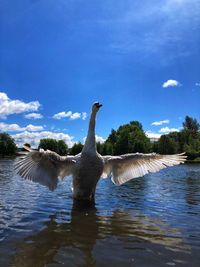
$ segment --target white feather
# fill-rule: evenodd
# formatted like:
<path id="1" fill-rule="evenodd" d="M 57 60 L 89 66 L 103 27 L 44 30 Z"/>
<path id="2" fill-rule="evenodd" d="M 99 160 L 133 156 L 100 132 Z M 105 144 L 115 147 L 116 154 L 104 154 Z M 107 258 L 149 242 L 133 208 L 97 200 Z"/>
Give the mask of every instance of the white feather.
<path id="1" fill-rule="evenodd" d="M 173 166 L 182 163 L 186 160 L 186 156 L 182 153 L 183 154 L 167 155 L 161 155 L 153 153 L 149 154 L 136 153 L 134 154 L 129 154 L 118 156 L 105 156 L 104 161 L 104 177 L 107 177 L 111 172 L 113 183 L 120 185 L 134 178 L 140 177 L 150 172 L 156 172 L 169 166 Z"/>

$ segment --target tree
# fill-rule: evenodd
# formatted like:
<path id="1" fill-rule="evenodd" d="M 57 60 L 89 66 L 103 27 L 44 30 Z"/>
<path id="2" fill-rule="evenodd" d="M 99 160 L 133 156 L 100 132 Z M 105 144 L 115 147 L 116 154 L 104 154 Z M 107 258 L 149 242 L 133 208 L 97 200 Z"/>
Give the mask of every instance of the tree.
<path id="1" fill-rule="evenodd" d="M 62 140 L 58 140 L 57 142 L 58 150 L 58 154 L 63 155 L 67 155 L 68 151 L 68 147 L 66 143 Z"/>
<path id="2" fill-rule="evenodd" d="M 118 131 L 112 130 L 111 133 L 105 142 L 102 146 L 104 154 L 118 155 L 121 154 L 139 152 L 149 152 L 151 147 L 150 141 L 148 137 L 145 134 L 143 130 L 142 125 L 139 121 L 133 121 L 128 124 L 122 125 L 116 130 Z"/>
<path id="3" fill-rule="evenodd" d="M 183 123 L 183 128 L 180 132 L 176 132 L 170 133 L 166 135 L 161 136 L 159 140 L 154 144 L 153 145 L 154 151 L 163 154 L 170 154 L 177 153 L 186 152 L 187 157 L 192 160 L 198 158 L 200 155 L 200 131 L 199 133 L 200 128 L 199 124 L 196 119 L 193 118 L 186 115 L 185 120 Z"/>
<path id="4" fill-rule="evenodd" d="M 184 130 L 189 131 L 195 133 L 197 133 L 199 130 L 200 126 L 196 119 L 192 118 L 193 117 L 186 116 L 185 119 L 184 123 L 183 121 L 183 126 Z"/>
<path id="5" fill-rule="evenodd" d="M 38 147 L 39 149 L 41 148 L 45 150 L 49 149 L 50 150 L 56 152 L 58 152 L 58 147 L 57 140 L 50 138 L 43 138 L 45 139 L 41 139 Z"/>
<path id="6" fill-rule="evenodd" d="M 137 126 L 135 127 L 137 128 L 142 131 L 143 131 L 143 129 L 142 124 L 138 121 L 132 121 L 129 123 L 133 126 Z"/>
<path id="7" fill-rule="evenodd" d="M 46 139 L 42 139 L 41 138 L 40 143 L 38 147 L 39 149 L 41 148 L 45 150 L 47 150 L 47 149 L 55 152 L 61 155 L 66 155 L 68 151 L 68 147 L 66 143 L 62 140 L 58 140 L 49 138 L 44 138 Z"/>
<path id="8" fill-rule="evenodd" d="M 178 149 L 178 146 L 175 140 L 168 135 L 162 135 L 159 140 L 158 143 L 158 152 L 161 154 L 173 154 L 177 153 Z"/>
<path id="9" fill-rule="evenodd" d="M 82 150 L 83 146 L 80 142 L 79 143 L 75 143 L 70 150 L 70 154 L 73 155 L 79 154 Z"/>
<path id="10" fill-rule="evenodd" d="M 200 153 L 200 134 L 199 129 L 200 131 L 200 126 L 196 119 L 193 118 L 186 115 L 185 120 L 183 123 L 183 129 L 180 133 L 181 140 L 181 144 L 182 148 L 186 153 L 188 157 L 188 159 L 192 159 L 191 160 L 196 158 L 199 157 Z"/>
<path id="11" fill-rule="evenodd" d="M 5 133 L 0 133 L 0 155 L 3 156 L 7 156 L 15 154 L 17 150 L 17 147 L 14 141 L 14 140 L 9 134 Z"/>
<path id="12" fill-rule="evenodd" d="M 117 132 L 113 129 L 112 129 L 110 134 L 106 141 L 107 142 L 111 143 L 113 146 L 116 142 L 117 138 Z"/>

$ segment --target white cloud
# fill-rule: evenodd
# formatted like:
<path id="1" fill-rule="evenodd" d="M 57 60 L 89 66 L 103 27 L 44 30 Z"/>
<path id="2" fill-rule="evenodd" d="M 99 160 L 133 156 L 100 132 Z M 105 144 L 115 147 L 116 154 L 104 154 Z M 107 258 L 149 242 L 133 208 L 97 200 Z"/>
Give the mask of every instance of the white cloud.
<path id="1" fill-rule="evenodd" d="M 53 115 L 53 118 L 59 120 L 63 118 L 69 118 L 70 120 L 74 120 L 82 118 L 84 120 L 86 119 L 87 115 L 87 113 L 85 112 L 80 113 L 78 112 L 73 113 L 72 111 L 67 111 L 69 112 L 62 111 L 64 112 L 60 112 Z"/>
<path id="2" fill-rule="evenodd" d="M 42 115 L 38 113 L 28 113 L 30 114 L 26 114 L 24 117 L 28 119 L 39 119 L 43 118 L 43 115 Z"/>
<path id="3" fill-rule="evenodd" d="M 80 118 L 81 117 L 81 113 L 75 112 L 76 113 L 72 113 L 72 115 L 70 117 L 71 120 L 75 120 Z"/>
<path id="4" fill-rule="evenodd" d="M 96 135 L 95 134 L 96 140 L 96 142 L 100 142 L 101 143 L 105 142 L 106 138 L 105 140 L 103 137 Z"/>
<path id="5" fill-rule="evenodd" d="M 40 106 L 40 104 L 38 101 L 34 101 L 26 103 L 20 100 L 12 100 L 9 98 L 8 97 L 6 93 L 2 92 L 0 92 L 0 118 L 6 119 L 7 116 L 13 114 L 17 114 L 30 111 L 37 111 Z"/>
<path id="6" fill-rule="evenodd" d="M 61 133 L 49 132 L 51 131 L 34 132 L 24 131 L 24 132 L 13 135 L 12 136 L 19 147 L 22 147 L 24 143 L 29 143 L 33 148 L 37 148 L 41 139 L 46 138 L 52 138 L 58 140 L 64 140 L 70 149 L 71 148 L 75 142 L 73 140 L 74 137 L 67 134 Z"/>
<path id="7" fill-rule="evenodd" d="M 163 127 L 165 128 L 162 128 L 158 131 L 161 133 L 166 133 L 175 132 L 179 132 L 179 129 L 175 128 Z"/>
<path id="8" fill-rule="evenodd" d="M 12 124 L 0 123 L 0 131 L 10 132 L 19 131 L 41 131 L 43 130 L 43 126 L 33 126 L 35 125 L 30 124 L 25 127 L 21 127 L 17 124 Z"/>
<path id="9" fill-rule="evenodd" d="M 85 120 L 87 117 L 87 113 L 86 112 L 82 112 L 82 120 Z"/>
<path id="10" fill-rule="evenodd" d="M 162 134 L 167 134 L 171 132 L 179 132 L 180 129 L 175 128 L 163 127 L 165 128 L 161 128 L 159 131 L 159 133 L 155 132 L 157 133 L 151 131 L 151 130 L 146 131 L 145 133 L 148 138 L 153 139 L 158 139 L 160 138 Z"/>
<path id="11" fill-rule="evenodd" d="M 61 112 L 54 114 L 53 118 L 56 119 L 61 120 L 59 119 L 66 118 L 67 118 L 71 116 L 72 114 L 72 112 L 70 111 L 66 112 Z"/>
<path id="12" fill-rule="evenodd" d="M 0 131 L 20 131 L 22 128 L 17 124 L 10 124 L 0 123 Z"/>
<path id="13" fill-rule="evenodd" d="M 158 126 L 164 124 L 168 124 L 170 122 L 167 118 L 167 120 L 157 121 L 153 122 L 152 125 Z"/>
<path id="14" fill-rule="evenodd" d="M 103 138 L 103 137 L 96 135 L 95 134 L 96 142 L 104 143 L 106 139 Z M 83 143 L 85 143 L 86 139 L 86 137 L 83 138 Z"/>
<path id="15" fill-rule="evenodd" d="M 24 130 L 31 131 L 42 131 L 44 129 L 43 126 L 35 126 L 30 124 L 26 126 Z"/>
<path id="16" fill-rule="evenodd" d="M 162 84 L 163 89 L 164 88 L 177 86 L 181 86 L 181 84 L 176 80 L 170 80 L 172 79 L 168 80 Z"/>
<path id="17" fill-rule="evenodd" d="M 200 87 L 200 82 L 196 82 L 195 85 L 196 86 Z"/>
<path id="18" fill-rule="evenodd" d="M 146 136 L 151 139 L 159 139 L 161 135 L 162 134 L 151 132 L 153 131 L 149 130 L 145 132 Z"/>

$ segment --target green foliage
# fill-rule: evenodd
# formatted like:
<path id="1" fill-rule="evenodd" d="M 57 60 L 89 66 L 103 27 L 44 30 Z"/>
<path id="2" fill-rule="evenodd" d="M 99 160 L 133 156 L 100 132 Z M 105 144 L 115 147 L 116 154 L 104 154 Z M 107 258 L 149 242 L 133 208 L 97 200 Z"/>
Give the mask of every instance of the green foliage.
<path id="1" fill-rule="evenodd" d="M 104 144 L 98 144 L 97 148 L 100 153 L 103 154 L 118 155 L 127 153 L 142 152 L 149 152 L 151 147 L 150 141 L 146 136 L 143 130 L 142 125 L 142 124 L 137 121 L 133 121 L 128 124 L 123 125 L 119 127 L 116 131 L 112 129 L 110 134 Z"/>
<path id="2" fill-rule="evenodd" d="M 185 131 L 191 131 L 189 132 L 193 133 L 191 132 L 196 133 L 198 132 L 200 127 L 199 124 L 196 119 L 195 119 L 191 117 L 187 116 L 186 115 L 185 120 L 183 123 L 183 127 Z"/>
<path id="3" fill-rule="evenodd" d="M 169 135 L 162 135 L 159 140 L 157 144 L 158 144 L 158 152 L 161 154 L 174 154 L 178 152 L 178 143 Z"/>
<path id="4" fill-rule="evenodd" d="M 17 150 L 17 147 L 14 141 L 14 140 L 9 134 L 5 133 L 0 133 L 0 155 L 3 156 L 7 156 L 15 154 Z"/>
<path id="5" fill-rule="evenodd" d="M 102 155 L 113 155 L 113 147 L 112 143 L 108 142 L 100 143 L 98 141 L 97 145 L 97 149 L 98 153 L 100 153 Z"/>
<path id="6" fill-rule="evenodd" d="M 68 147 L 66 143 L 62 140 L 58 140 L 57 142 L 58 146 L 58 154 L 62 155 L 66 155 L 68 152 Z"/>
<path id="7" fill-rule="evenodd" d="M 62 140 L 58 140 L 58 141 L 54 139 L 48 138 L 44 138 L 46 139 L 42 139 L 41 138 L 40 143 L 38 147 L 39 149 L 41 148 L 45 150 L 47 150 L 48 149 L 57 153 L 60 155 L 66 155 L 68 152 L 68 147 L 66 143 Z"/>
<path id="8" fill-rule="evenodd" d="M 83 145 L 79 142 L 80 143 L 75 143 L 70 150 L 70 154 L 72 155 L 76 155 L 80 153 L 82 151 Z"/>
<path id="9" fill-rule="evenodd" d="M 114 145 L 116 143 L 117 139 L 117 132 L 113 129 L 112 128 L 111 133 L 107 139 L 106 142 L 112 144 L 110 145 Z"/>
<path id="10" fill-rule="evenodd" d="M 195 159 L 200 156 L 200 134 L 199 130 L 200 130 L 199 124 L 196 119 L 192 118 L 193 117 L 186 116 L 184 121 L 183 124 L 183 129 L 179 132 L 174 132 L 167 135 L 162 135 L 158 141 L 159 142 L 154 143 L 153 146 L 154 151 L 159 153 L 162 154 L 171 154 L 185 152 L 188 157 L 188 159 L 192 160 Z"/>
<path id="11" fill-rule="evenodd" d="M 58 147 L 57 140 L 49 138 L 44 138 L 46 139 L 41 139 L 39 144 L 38 149 L 42 148 L 42 149 L 46 150 L 48 149 L 50 150 L 58 153 Z"/>

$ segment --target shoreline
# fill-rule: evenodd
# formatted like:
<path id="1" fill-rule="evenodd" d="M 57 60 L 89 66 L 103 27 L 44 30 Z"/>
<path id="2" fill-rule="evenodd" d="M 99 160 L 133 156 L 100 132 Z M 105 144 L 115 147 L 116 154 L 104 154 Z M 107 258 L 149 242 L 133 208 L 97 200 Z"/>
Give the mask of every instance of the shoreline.
<path id="1" fill-rule="evenodd" d="M 195 163 L 200 163 L 200 160 L 186 160 L 186 163 L 192 163 L 190 164 Z"/>

